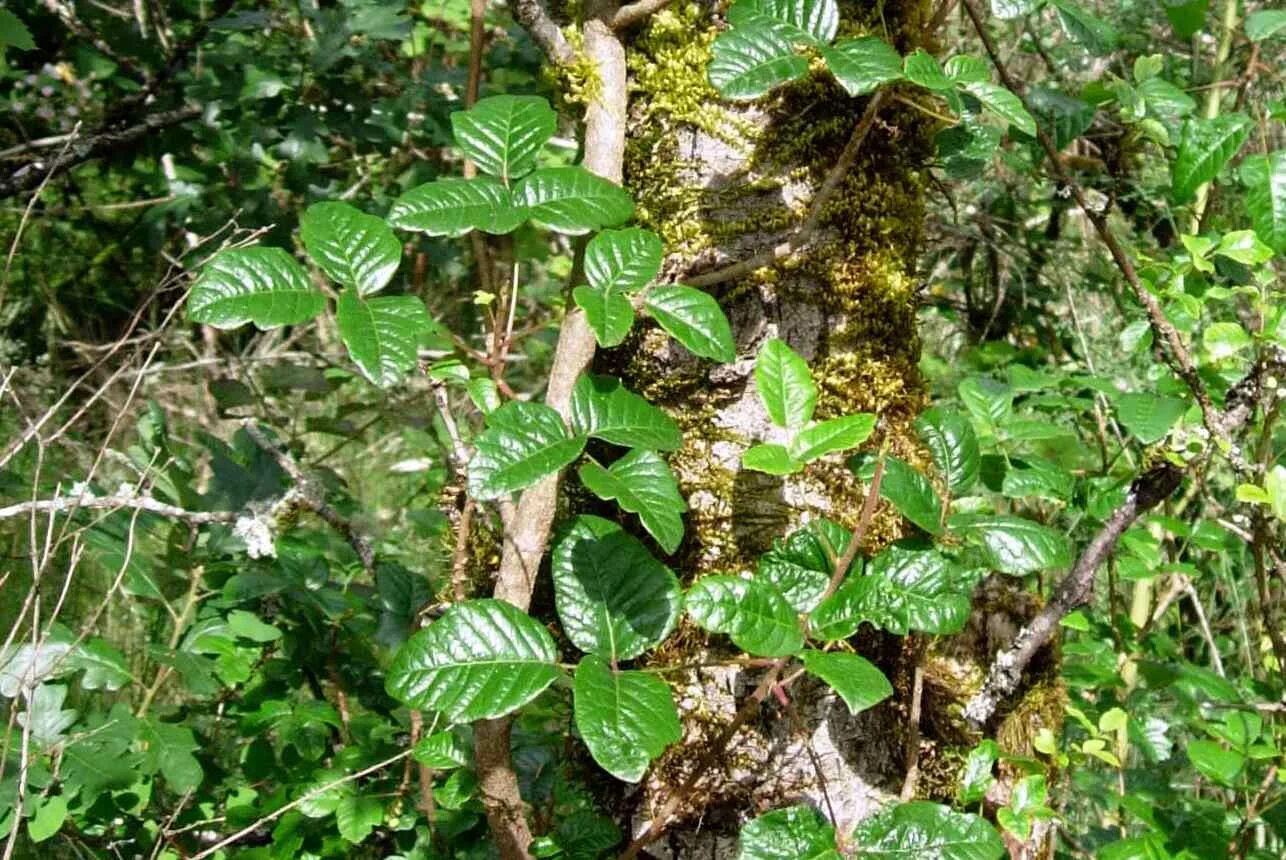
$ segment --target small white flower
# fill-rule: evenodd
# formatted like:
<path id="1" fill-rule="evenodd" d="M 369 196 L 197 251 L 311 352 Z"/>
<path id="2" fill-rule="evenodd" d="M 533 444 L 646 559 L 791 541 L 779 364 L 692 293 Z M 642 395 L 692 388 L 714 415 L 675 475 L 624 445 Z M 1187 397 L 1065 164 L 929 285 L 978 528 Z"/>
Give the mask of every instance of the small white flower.
<path id="1" fill-rule="evenodd" d="M 235 522 L 233 531 L 235 536 L 241 539 L 245 545 L 247 553 L 252 559 L 276 557 L 275 544 L 273 530 L 265 517 L 261 515 L 239 517 Z"/>

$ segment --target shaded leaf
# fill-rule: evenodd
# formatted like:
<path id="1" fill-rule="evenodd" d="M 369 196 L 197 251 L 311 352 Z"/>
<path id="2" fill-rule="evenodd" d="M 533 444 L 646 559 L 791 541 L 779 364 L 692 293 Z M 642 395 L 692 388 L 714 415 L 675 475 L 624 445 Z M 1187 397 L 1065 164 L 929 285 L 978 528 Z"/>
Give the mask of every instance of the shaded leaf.
<path id="1" fill-rule="evenodd" d="M 644 449 L 634 449 L 605 469 L 596 463 L 587 463 L 579 469 L 580 480 L 599 498 L 616 501 L 624 511 L 637 514 L 643 526 L 666 553 L 674 553 L 682 540 L 684 529 L 681 514 L 688 509 L 668 465 L 655 452 Z"/>
<path id="2" fill-rule="evenodd" d="M 576 433 L 601 439 L 616 445 L 666 451 L 678 449 L 682 444 L 683 438 L 678 426 L 665 412 L 649 403 L 641 396 L 625 388 L 619 380 L 612 377 L 586 374 L 578 379 L 572 394 L 569 422 Z"/>
<path id="3" fill-rule="evenodd" d="M 976 483 L 979 474 L 981 459 L 977 438 L 970 423 L 960 415 L 934 407 L 922 414 L 915 422 L 915 430 L 930 451 L 935 464 L 951 493 L 958 495 L 965 493 Z"/>
<path id="4" fill-rule="evenodd" d="M 828 652 L 806 649 L 799 655 L 807 671 L 821 679 L 839 694 L 848 707 L 850 714 L 856 714 L 877 704 L 893 694 L 893 688 L 883 673 L 869 661 L 859 655 L 840 652 Z"/>
<path id="5" fill-rule="evenodd" d="M 849 638 L 864 621 L 898 635 L 905 635 L 912 630 L 934 633 L 951 633 L 959 631 L 967 620 L 970 606 L 969 595 L 973 583 L 965 580 L 946 558 L 935 551 L 912 549 L 895 543 L 867 563 L 865 575 L 851 573 L 837 591 L 812 611 L 810 618 L 811 630 L 821 639 L 829 641 Z"/>
<path id="6" fill-rule="evenodd" d="M 574 713 L 576 726 L 596 762 L 615 777 L 628 782 L 639 782 L 652 760 L 661 755 L 669 745 L 680 740 L 682 733 L 678 714 L 668 686 L 657 677 L 639 671 L 614 671 L 603 659 L 591 655 L 583 658 L 576 670 L 574 680 Z"/>
<path id="7" fill-rule="evenodd" d="M 795 531 L 783 540 L 775 540 L 771 549 L 759 557 L 756 577 L 773 585 L 800 614 L 811 611 L 820 600 L 832 575 L 835 562 L 847 549 L 851 535 L 846 529 L 828 520 L 818 519 Z M 860 569 L 861 558 L 854 560 L 853 571 Z"/>
<path id="8" fill-rule="evenodd" d="M 367 379 L 382 387 L 389 387 L 401 381 L 417 364 L 419 335 L 431 329 L 432 324 L 422 300 L 414 296 L 379 296 L 368 299 L 360 298 L 356 291 L 349 289 L 341 293 L 337 305 L 336 321 L 341 336 L 352 358 Z"/>
<path id="9" fill-rule="evenodd" d="M 941 501 L 927 478 L 914 468 L 896 457 L 886 456 L 883 476 L 880 487 L 880 496 L 893 504 L 901 514 L 913 523 L 931 534 L 937 535 L 942 533 L 942 508 Z M 873 479 L 877 458 L 873 456 L 858 457 L 850 462 L 857 476 L 868 482 Z"/>
<path id="10" fill-rule="evenodd" d="M 1054 0 L 1053 4 L 1057 11 L 1060 23 L 1065 33 L 1075 42 L 1094 55 L 1103 56 L 1110 53 L 1116 48 L 1119 38 L 1115 28 L 1108 23 L 1067 0 Z"/>
<path id="11" fill-rule="evenodd" d="M 1286 254 L 1286 150 L 1278 150 L 1265 155 L 1257 155 L 1246 159 L 1240 170 L 1240 178 L 1247 190 L 1245 204 L 1256 233 L 1277 254 Z"/>
<path id="12" fill-rule="evenodd" d="M 1189 119 L 1184 124 L 1175 160 L 1172 165 L 1172 195 L 1175 203 L 1186 203 L 1195 196 L 1199 187 L 1215 179 L 1223 167 L 1238 151 L 1249 136 L 1252 122 L 1243 114 L 1224 114 L 1212 119 Z"/>
<path id="13" fill-rule="evenodd" d="M 1118 420 L 1143 444 L 1153 444 L 1163 439 L 1186 410 L 1186 402 L 1181 398 L 1143 393 L 1133 393 L 1120 395 L 1115 402 Z"/>

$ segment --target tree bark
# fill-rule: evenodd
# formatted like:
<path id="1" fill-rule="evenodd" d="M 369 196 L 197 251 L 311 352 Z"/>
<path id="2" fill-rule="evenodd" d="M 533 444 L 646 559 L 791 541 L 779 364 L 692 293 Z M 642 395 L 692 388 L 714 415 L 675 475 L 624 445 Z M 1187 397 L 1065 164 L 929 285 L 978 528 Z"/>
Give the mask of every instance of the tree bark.
<path id="1" fill-rule="evenodd" d="M 865 489 L 836 455 L 783 479 L 741 469 L 740 455 L 754 443 L 785 441 L 760 403 L 751 378 L 755 354 L 766 338 L 780 337 L 809 362 L 819 390 L 817 420 L 868 411 L 882 416 L 873 446 L 887 441 L 893 454 L 918 463 L 923 457 L 908 427 L 926 401 L 918 370 L 916 262 L 933 129 L 923 115 L 888 100 L 801 249 L 751 273 L 710 287 L 733 324 L 738 361 L 718 366 L 692 356 L 652 324 L 640 325 L 623 347 L 600 354 L 596 364 L 671 413 L 685 432 L 685 445 L 669 459 L 690 507 L 684 543 L 669 561 L 686 583 L 703 573 L 751 570 L 758 556 L 804 521 L 823 516 L 854 528 Z M 710 9 L 684 3 L 656 13 L 627 47 L 633 92 L 625 157 L 625 184 L 636 197 L 638 221 L 663 236 L 668 254 L 661 281 L 676 282 L 768 252 L 791 239 L 851 138 L 869 99 L 849 97 L 822 72 L 747 106 L 722 101 L 706 81 L 710 45 L 719 23 Z M 711 856 L 735 846 L 735 818 L 802 799 L 833 815 L 842 832 L 899 792 L 905 762 L 899 727 L 910 701 L 909 684 L 894 701 L 852 718 L 834 697 L 804 682 L 789 707 L 770 703 L 761 717 L 738 734 L 726 758 L 730 768 L 685 814 L 702 822 L 702 835 L 678 830 L 672 849 L 679 856 Z M 759 676 L 746 672 L 697 672 L 676 690 L 688 734 L 653 770 L 641 798 L 635 826 L 698 765 L 700 746 L 726 724 Z M 841 3 L 842 35 L 880 34 L 905 54 L 919 46 L 933 12 L 927 3 L 888 1 L 880 13 L 870 4 Z M 900 536 L 897 513 L 882 505 L 868 536 L 866 554 Z M 722 835 L 716 810 L 724 803 L 732 815 Z M 700 650 L 704 641 L 691 630 L 687 641 Z M 873 645 L 896 652 L 900 645 L 878 640 Z"/>

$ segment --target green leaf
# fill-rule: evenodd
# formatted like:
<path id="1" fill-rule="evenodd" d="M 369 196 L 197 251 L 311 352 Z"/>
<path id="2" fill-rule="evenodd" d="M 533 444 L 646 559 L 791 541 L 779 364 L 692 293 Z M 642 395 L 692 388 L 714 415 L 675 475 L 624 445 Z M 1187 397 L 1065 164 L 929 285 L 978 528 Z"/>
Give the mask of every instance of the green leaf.
<path id="1" fill-rule="evenodd" d="M 1203 333 L 1202 342 L 1205 351 L 1210 361 L 1218 362 L 1231 357 L 1251 347 L 1253 343 L 1251 336 L 1239 323 L 1227 322 L 1216 322 L 1207 326 Z"/>
<path id="2" fill-rule="evenodd" d="M 1061 151 L 1088 130 L 1093 121 L 1095 110 L 1093 106 L 1082 100 L 1053 89 L 1041 87 L 1030 87 L 1027 92 L 1027 102 L 1036 117 L 1044 127 L 1051 131 L 1056 148 Z"/>
<path id="3" fill-rule="evenodd" d="M 1018 575 L 1069 567 L 1073 560 L 1072 546 L 1066 534 L 1022 517 L 1003 515 L 981 515 L 965 514 L 952 517 L 951 527 L 964 539 L 982 548 L 989 563 L 1003 573 Z"/>
<path id="4" fill-rule="evenodd" d="M 872 92 L 883 84 L 901 79 L 903 75 L 902 59 L 894 49 L 878 37 L 869 36 L 837 42 L 834 46 L 821 48 L 820 52 L 832 74 L 850 96 L 857 96 Z"/>
<path id="5" fill-rule="evenodd" d="M 431 768 L 439 770 L 448 770 L 468 765 L 471 760 L 468 750 L 454 731 L 447 730 L 428 735 L 420 739 L 414 747 L 413 755 L 417 762 Z"/>
<path id="6" fill-rule="evenodd" d="M 251 247 L 221 251 L 205 267 L 189 296 L 187 304 L 189 317 L 193 322 L 206 324 L 222 329 L 231 329 L 252 321 L 261 330 L 302 323 L 311 319 L 326 307 L 325 297 L 312 286 L 304 269 L 285 250 L 269 247 Z"/>
<path id="7" fill-rule="evenodd" d="M 358 791 L 346 794 L 340 799 L 335 809 L 336 825 L 339 835 L 346 841 L 352 844 L 359 844 L 369 837 L 372 831 L 384 822 L 384 809 L 380 798 Z"/>
<path id="8" fill-rule="evenodd" d="M 1286 32 L 1286 10 L 1274 9 L 1262 9 L 1247 16 L 1244 26 L 1246 35 L 1250 41 L 1257 42 L 1265 40 Z"/>
<path id="9" fill-rule="evenodd" d="M 714 40 L 708 74 L 710 82 L 723 97 L 739 101 L 753 100 L 763 96 L 777 86 L 804 76 L 808 69 L 807 60 L 796 54 L 787 31 L 769 19 L 754 14 L 735 27 L 718 35 Z"/>
<path id="10" fill-rule="evenodd" d="M 425 233 L 431 236 L 459 237 L 477 229 L 492 234 L 508 234 L 526 220 L 529 213 L 513 199 L 509 190 L 499 181 L 491 177 L 482 176 L 467 179 L 459 178 L 441 179 L 421 185 L 401 195 L 389 210 L 388 223 L 397 228 Z"/>
<path id="11" fill-rule="evenodd" d="M 966 55 L 957 55 L 948 59 L 945 65 L 945 72 L 952 81 L 959 85 L 990 81 L 990 67 L 986 61 L 977 57 Z"/>
<path id="12" fill-rule="evenodd" d="M 557 116 L 544 98 L 532 96 L 497 95 L 479 100 L 470 110 L 451 113 L 451 122 L 455 140 L 465 156 L 471 159 L 482 171 L 507 181 L 525 175 L 534 168 L 537 156 L 556 129 Z"/>
<path id="13" fill-rule="evenodd" d="M 634 210 L 633 197 L 622 187 L 579 166 L 539 168 L 521 180 L 513 191 L 514 200 L 526 208 L 533 223 L 564 234 L 577 235 L 622 223 L 630 218 Z"/>
<path id="14" fill-rule="evenodd" d="M 1278 150 L 1265 155 L 1257 155 L 1246 159 L 1240 170 L 1240 178 L 1246 189 L 1245 205 L 1257 235 L 1277 254 L 1286 254 L 1286 150 Z"/>
<path id="15" fill-rule="evenodd" d="M 972 376 L 962 380 L 958 386 L 958 394 L 968 410 L 975 418 L 987 425 L 994 426 L 1008 418 L 1012 412 L 1014 393 L 1011 386 L 988 377 L 980 377 Z"/>
<path id="16" fill-rule="evenodd" d="M 812 45 L 827 44 L 835 38 L 840 18 L 836 0 L 738 0 L 729 9 L 727 14 L 728 22 L 736 27 L 753 26 L 755 17 L 771 18 L 792 41 Z"/>
<path id="17" fill-rule="evenodd" d="M 932 550 L 914 549 L 895 544 L 868 562 L 864 576 L 851 573 L 837 591 L 823 602 L 810 615 L 811 630 L 823 640 L 833 641 L 850 637 L 864 621 L 897 635 L 904 635 L 913 630 L 932 633 L 954 633 L 962 629 L 970 610 L 969 592 L 973 583 L 965 581 L 945 557 Z"/>
<path id="18" fill-rule="evenodd" d="M 29 735 L 32 742 L 41 748 L 48 749 L 65 740 L 65 733 L 76 721 L 77 711 L 61 707 L 66 699 L 67 689 L 64 685 L 46 683 L 35 687 L 27 698 L 27 709 L 16 716 L 18 724 L 29 730 Z"/>
<path id="19" fill-rule="evenodd" d="M 980 101 L 985 108 L 1020 131 L 1032 137 L 1036 137 L 1036 125 L 1034 119 L 1027 111 L 1019 97 L 1004 87 L 987 81 L 977 81 L 965 85 L 964 89 Z"/>
<path id="20" fill-rule="evenodd" d="M 1267 501 L 1273 513 L 1279 520 L 1286 522 L 1286 466 L 1278 464 L 1268 471 L 1264 478 L 1264 492 L 1267 497 Z"/>
<path id="21" fill-rule="evenodd" d="M 904 517 L 930 534 L 938 535 L 942 533 L 942 509 L 941 502 L 929 481 L 917 470 L 898 458 L 887 455 L 880 490 L 881 497 L 892 503 Z M 872 481 L 876 464 L 876 457 L 855 458 L 850 464 L 858 476 L 867 482 Z"/>
<path id="22" fill-rule="evenodd" d="M 1184 40 L 1189 39 L 1203 28 L 1210 0 L 1162 0 L 1166 15 L 1170 22 L 1176 36 Z"/>
<path id="23" fill-rule="evenodd" d="M 615 777 L 628 782 L 639 782 L 653 759 L 661 755 L 669 745 L 681 740 L 682 732 L 679 717 L 668 687 L 662 680 L 644 672 L 632 671 L 615 671 L 600 657 L 585 656 L 577 667 L 574 679 L 574 715 L 577 729 L 596 762 Z"/>
<path id="24" fill-rule="evenodd" d="M 29 30 L 21 19 L 6 9 L 0 9 L 0 56 L 4 49 L 10 47 L 20 50 L 34 50 L 36 46 Z"/>
<path id="25" fill-rule="evenodd" d="M 1233 786 L 1245 763 L 1245 756 L 1235 751 L 1225 749 L 1216 742 L 1202 739 L 1189 742 L 1186 748 L 1187 755 L 1194 767 L 1203 775 L 1221 785 Z"/>
<path id="26" fill-rule="evenodd" d="M 620 230 L 604 230 L 595 235 L 587 244 L 584 259 L 585 275 L 592 286 L 605 290 L 628 292 L 641 289 L 649 284 L 656 278 L 663 260 L 663 245 L 659 236 L 651 231 L 639 228 L 628 228 Z"/>
<path id="27" fill-rule="evenodd" d="M 1002 482 L 1002 494 L 1008 498 L 1043 498 L 1058 501 L 1069 501 L 1074 490 L 1075 480 L 1071 474 L 1054 463 L 1040 458 L 1030 457 L 1022 460 L 1011 458 Z"/>
<path id="28" fill-rule="evenodd" d="M 83 669 L 84 673 L 80 681 L 82 689 L 90 690 L 101 689 L 111 691 L 118 690 L 133 679 L 125 657 L 121 652 L 102 639 L 97 637 L 84 641 L 80 646 L 69 653 L 66 659 L 67 670 L 72 672 Z"/>
<path id="29" fill-rule="evenodd" d="M 806 362 L 783 341 L 777 338 L 769 338 L 760 348 L 755 361 L 754 376 L 759 396 L 774 424 L 794 431 L 810 422 L 816 404 L 817 390 Z"/>
<path id="30" fill-rule="evenodd" d="M 799 472 L 806 464 L 793 458 L 785 446 L 773 443 L 753 445 L 742 454 L 742 464 L 744 468 L 776 476 L 782 476 Z"/>
<path id="31" fill-rule="evenodd" d="M 985 739 L 972 749 L 966 759 L 961 776 L 958 796 L 960 805 L 968 805 L 976 803 L 984 799 L 987 789 L 994 783 L 993 768 L 1000 755 L 999 745 L 993 740 Z"/>
<path id="32" fill-rule="evenodd" d="M 1119 37 L 1114 27 L 1066 0 L 1053 0 L 1061 26 L 1068 37 L 1094 55 L 1104 56 L 1110 53 L 1116 48 Z"/>
<path id="33" fill-rule="evenodd" d="M 611 288 L 606 289 L 586 286 L 579 286 L 573 289 L 573 301 L 584 311 L 589 325 L 594 332 L 596 340 L 601 347 L 608 348 L 616 346 L 623 342 L 633 325 L 634 313 L 631 301 L 625 296 Z"/>
<path id="34" fill-rule="evenodd" d="M 682 540 L 684 529 L 681 513 L 688 509 L 666 462 L 651 450 L 633 449 L 606 469 L 596 463 L 587 463 L 580 467 L 579 474 L 583 484 L 597 496 L 605 500 L 615 500 L 624 511 L 637 514 L 642 524 L 666 553 L 674 553 Z"/>
<path id="35" fill-rule="evenodd" d="M 56 795 L 45 798 L 41 803 L 35 814 L 27 823 L 28 835 L 32 842 L 37 844 L 54 836 L 62 827 L 67 817 L 68 810 L 66 797 L 62 795 Z M 0 30 L 2 30 L 3 15 L 0 15 Z"/>
<path id="36" fill-rule="evenodd" d="M 585 445 L 585 436 L 570 434 L 557 412 L 548 406 L 532 402 L 510 401 L 488 415 L 487 428 L 476 440 L 476 451 L 469 464 L 468 486 L 471 496 L 480 501 L 499 498 L 532 485 L 548 475 L 556 473 L 578 457 Z"/>
<path id="37" fill-rule="evenodd" d="M 737 860 L 841 860 L 837 849 L 834 827 L 812 807 L 799 805 L 772 811 L 754 818 L 743 827 L 739 837 Z"/>
<path id="38" fill-rule="evenodd" d="M 559 676 L 557 646 L 543 625 L 507 602 L 493 599 L 475 599 L 454 604 L 437 620 L 414 635 L 398 650 L 387 673 L 385 685 L 389 694 L 412 708 L 441 711 L 449 720 L 458 723 L 505 716 L 535 698 Z"/>
<path id="39" fill-rule="evenodd" d="M 340 202 L 321 202 L 308 207 L 301 221 L 301 237 L 309 255 L 325 273 L 340 284 L 354 288 L 360 297 L 366 297 L 383 289 L 394 275 L 400 262 L 402 247 L 395 235 L 383 219 L 366 214 L 348 204 Z"/>
<path id="40" fill-rule="evenodd" d="M 986 820 L 976 815 L 956 812 L 948 807 L 925 801 L 900 804 L 860 823 L 853 835 L 853 840 L 863 858 L 898 858 L 904 860 L 993 860 L 1006 855 L 1005 845 L 996 831 Z"/>
<path id="41" fill-rule="evenodd" d="M 769 583 L 781 593 L 798 613 L 808 613 L 818 604 L 831 578 L 836 560 L 846 551 L 851 535 L 846 529 L 828 520 L 818 519 L 793 532 L 783 540 L 775 540 L 771 549 L 759 557 L 756 578 Z M 860 564 L 860 560 L 854 559 L 854 570 Z"/>
<path id="42" fill-rule="evenodd" d="M 645 303 L 649 312 L 665 331 L 694 354 L 723 363 L 736 361 L 736 351 L 730 325 L 722 310 L 712 296 L 699 290 L 682 286 L 654 288 L 647 294 Z"/>
<path id="43" fill-rule="evenodd" d="M 686 611 L 700 627 L 711 632 L 728 634 L 736 645 L 749 653 L 769 658 L 796 654 L 803 646 L 803 635 L 795 612 L 778 591 L 766 582 L 725 575 L 702 576 L 689 590 L 685 600 Z"/>
<path id="44" fill-rule="evenodd" d="M 1141 82 L 1137 87 L 1137 92 L 1144 100 L 1147 106 L 1153 113 L 1163 117 L 1181 117 L 1192 113 L 1196 107 L 1196 101 L 1188 94 L 1162 77 L 1154 77 Z"/>
<path id="45" fill-rule="evenodd" d="M 1118 421 L 1142 443 L 1148 445 L 1153 444 L 1163 439 L 1186 410 L 1186 403 L 1181 398 L 1143 393 L 1133 393 L 1120 395 L 1115 402 Z"/>
<path id="46" fill-rule="evenodd" d="M 581 515 L 559 531 L 551 556 L 556 608 L 566 636 L 581 650 L 611 660 L 633 659 L 668 636 L 677 621 L 681 599 L 678 580 L 670 569 L 653 557 L 639 541 L 622 530 L 618 524 L 595 516 Z"/>
<path id="47" fill-rule="evenodd" d="M 845 702 L 851 714 L 856 714 L 872 707 L 893 694 L 893 688 L 883 673 L 873 664 L 859 655 L 839 652 L 829 652 L 807 649 L 801 653 L 800 657 L 807 671 L 821 679 L 835 690 Z"/>
<path id="48" fill-rule="evenodd" d="M 142 742 L 145 751 L 143 768 L 149 773 L 160 772 L 173 792 L 179 795 L 196 790 L 202 783 L 204 776 L 203 769 L 193 753 L 201 747 L 191 729 L 181 724 L 163 723 L 152 717 L 138 721 L 138 739 Z"/>
<path id="49" fill-rule="evenodd" d="M 860 413 L 816 423 L 800 431 L 790 443 L 789 452 L 791 457 L 805 463 L 811 462 L 829 453 L 845 451 L 859 446 L 869 438 L 877 423 L 876 415 L 868 413 Z"/>
<path id="50" fill-rule="evenodd" d="M 683 436 L 677 425 L 665 412 L 649 403 L 639 395 L 626 389 L 619 380 L 612 377 L 585 374 L 578 379 L 572 394 L 569 422 L 575 433 L 596 438 L 625 447 L 647 448 L 657 451 L 677 450 L 683 444 Z"/>
<path id="51" fill-rule="evenodd" d="M 935 57 L 922 49 L 918 48 L 914 54 L 905 56 L 904 65 L 904 74 L 906 79 L 922 87 L 936 91 L 951 90 L 954 86 L 954 82 L 947 76 Z"/>
<path id="52" fill-rule="evenodd" d="M 352 358 L 364 375 L 376 385 L 387 388 L 401 381 L 418 364 L 418 335 L 431 329 L 432 324 L 422 300 L 414 296 L 381 296 L 368 299 L 360 298 L 356 291 L 348 289 L 341 293 L 337 304 L 336 321 L 339 332 Z"/>
<path id="53" fill-rule="evenodd" d="M 1253 230 L 1239 230 L 1224 233 L 1213 252 L 1216 256 L 1222 256 L 1248 266 L 1255 266 L 1272 258 L 1273 250 L 1259 239 Z"/>
<path id="54" fill-rule="evenodd" d="M 915 422 L 915 430 L 931 453 L 935 464 L 951 493 L 958 496 L 970 490 L 979 476 L 981 457 L 977 438 L 970 423 L 958 414 L 933 407 L 922 414 Z"/>
<path id="55" fill-rule="evenodd" d="M 1223 167 L 1240 149 L 1249 136 L 1253 123 L 1243 114 L 1224 114 L 1212 119 L 1189 119 L 1184 123 L 1176 157 L 1172 167 L 1172 195 L 1175 203 L 1186 203 L 1194 197 L 1201 186 L 1215 179 Z"/>

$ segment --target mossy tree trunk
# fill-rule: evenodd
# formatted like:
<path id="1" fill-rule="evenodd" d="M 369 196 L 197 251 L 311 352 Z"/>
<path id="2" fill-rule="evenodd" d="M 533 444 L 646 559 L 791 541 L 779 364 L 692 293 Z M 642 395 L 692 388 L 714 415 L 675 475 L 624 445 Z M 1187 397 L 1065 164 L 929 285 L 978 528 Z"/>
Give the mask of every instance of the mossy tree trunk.
<path id="1" fill-rule="evenodd" d="M 711 288 L 732 321 L 739 359 L 732 365 L 713 365 L 686 352 L 654 327 L 640 327 L 624 346 L 599 356 L 598 365 L 673 414 L 685 431 L 685 447 L 670 459 L 689 504 L 687 539 L 671 562 L 686 582 L 703 573 L 750 570 L 758 556 L 803 521 L 824 515 L 853 529 L 866 489 L 835 455 L 783 480 L 740 468 L 741 453 L 752 444 L 779 439 L 753 388 L 752 369 L 757 348 L 769 337 L 780 337 L 808 361 L 819 388 L 817 419 L 870 411 L 882 417 L 873 445 L 888 442 L 891 452 L 915 462 L 922 458 L 908 427 L 926 401 L 917 368 L 916 274 L 932 128 L 925 115 L 888 100 L 837 192 L 830 199 L 807 248 L 777 264 Z M 860 118 L 867 100 L 850 98 L 822 72 L 746 107 L 721 101 L 705 79 L 717 20 L 707 6 L 684 2 L 659 12 L 626 45 L 631 91 L 624 178 L 638 203 L 638 220 L 664 237 L 668 256 L 662 279 L 672 281 L 746 258 L 782 242 L 799 223 Z M 804 798 L 832 811 L 843 830 L 900 788 L 905 767 L 901 741 L 909 696 L 856 718 L 806 686 L 795 685 L 796 707 L 772 710 L 736 740 L 722 788 L 701 805 L 707 835 L 721 803 L 743 815 Z M 641 800 L 638 820 L 689 771 L 705 726 L 718 727 L 736 708 L 736 691 L 759 680 L 752 671 L 733 678 L 704 673 L 681 692 L 691 741 L 662 761 Z M 841 4 L 842 34 L 878 33 L 905 53 L 921 46 L 932 10 L 923 0 Z M 900 521 L 892 509 L 880 508 L 869 534 L 868 552 L 899 536 Z M 689 842 L 674 848 L 684 857 L 699 849 Z M 875 646 L 896 652 L 902 646 L 884 641 Z"/>

